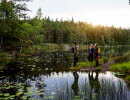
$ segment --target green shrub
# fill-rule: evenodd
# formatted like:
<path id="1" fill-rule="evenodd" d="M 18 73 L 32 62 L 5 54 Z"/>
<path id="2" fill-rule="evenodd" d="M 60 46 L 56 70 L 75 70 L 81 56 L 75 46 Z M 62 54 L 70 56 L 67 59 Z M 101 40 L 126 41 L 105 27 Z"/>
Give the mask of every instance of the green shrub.
<path id="1" fill-rule="evenodd" d="M 119 56 L 114 58 L 114 60 L 116 63 L 120 63 L 125 62 L 128 58 L 128 56 L 126 55 L 122 56 Z"/>
<path id="2" fill-rule="evenodd" d="M 91 62 L 87 61 L 88 62 L 79 62 L 79 64 L 77 66 L 69 68 L 72 69 L 80 69 L 84 67 L 90 67 L 95 65 L 95 62 Z"/>
<path id="3" fill-rule="evenodd" d="M 9 54 L 5 52 L 0 50 L 0 58 L 5 58 L 9 56 Z"/>
<path id="4" fill-rule="evenodd" d="M 129 81 L 130 83 L 130 75 L 126 77 L 125 80 Z"/>
<path id="5" fill-rule="evenodd" d="M 130 71 L 130 62 L 125 62 L 123 63 L 115 64 L 111 66 L 111 70 L 114 71 L 125 72 L 129 73 Z"/>

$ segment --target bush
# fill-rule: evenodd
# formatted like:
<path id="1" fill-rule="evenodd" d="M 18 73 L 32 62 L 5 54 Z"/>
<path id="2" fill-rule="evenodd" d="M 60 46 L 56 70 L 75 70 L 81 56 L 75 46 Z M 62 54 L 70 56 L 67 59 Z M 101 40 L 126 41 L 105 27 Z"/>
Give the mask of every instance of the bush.
<path id="1" fill-rule="evenodd" d="M 125 73 L 129 73 L 130 71 L 130 62 L 124 62 L 126 63 L 115 64 L 111 66 L 111 70 L 113 71 L 117 71 Z"/>
<path id="2" fill-rule="evenodd" d="M 126 77 L 125 80 L 130 82 L 130 75 Z"/>
<path id="3" fill-rule="evenodd" d="M 0 50 L 0 58 L 5 58 L 9 56 L 9 54 Z"/>
<path id="4" fill-rule="evenodd" d="M 114 60 L 116 63 L 120 63 L 125 62 L 128 58 L 128 56 L 126 55 L 122 56 L 119 56 L 114 58 Z"/>

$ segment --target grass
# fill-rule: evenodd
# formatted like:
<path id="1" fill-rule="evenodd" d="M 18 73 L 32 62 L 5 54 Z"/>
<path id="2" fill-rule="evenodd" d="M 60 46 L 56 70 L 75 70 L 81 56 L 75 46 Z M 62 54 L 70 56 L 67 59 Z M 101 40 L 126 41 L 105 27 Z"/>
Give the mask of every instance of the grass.
<path id="1" fill-rule="evenodd" d="M 116 71 L 117 72 L 118 71 L 124 73 L 130 73 L 130 62 L 123 62 L 125 63 L 120 63 L 112 65 L 111 68 L 112 71 Z"/>
<path id="2" fill-rule="evenodd" d="M 91 62 L 87 61 L 85 62 L 79 62 L 77 66 L 72 67 L 69 69 L 80 69 L 84 67 L 89 67 L 94 66 L 95 62 Z"/>
<path id="3" fill-rule="evenodd" d="M 96 67 L 96 70 L 101 70 L 102 68 L 103 67 L 100 66 Z"/>
<path id="4" fill-rule="evenodd" d="M 79 62 L 77 66 L 69 68 L 72 69 L 80 69 L 86 67 L 90 67 L 94 66 L 96 62 L 95 63 L 95 59 L 93 62 L 91 62 L 87 60 L 86 62 Z M 99 58 L 99 62 L 100 64 L 104 64 L 104 59 L 106 59 L 108 61 L 112 60 L 111 59 L 103 58 Z M 101 66 L 97 67 L 95 68 L 97 69 L 101 69 Z"/>
<path id="5" fill-rule="evenodd" d="M 126 81 L 130 82 L 130 75 L 125 78 Z"/>

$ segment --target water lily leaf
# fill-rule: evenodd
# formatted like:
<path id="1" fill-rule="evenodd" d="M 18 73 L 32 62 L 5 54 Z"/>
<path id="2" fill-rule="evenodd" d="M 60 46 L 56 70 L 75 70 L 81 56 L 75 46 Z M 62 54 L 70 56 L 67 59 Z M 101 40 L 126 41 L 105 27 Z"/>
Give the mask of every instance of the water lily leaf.
<path id="1" fill-rule="evenodd" d="M 19 77 L 21 79 L 24 77 Z"/>
<path id="2" fill-rule="evenodd" d="M 44 97 L 44 99 L 48 99 L 48 97 Z"/>
<path id="3" fill-rule="evenodd" d="M 7 87 L 0 87 L 0 89 L 5 89 Z"/>
<path id="4" fill-rule="evenodd" d="M 9 100 L 9 97 L 5 97 L 5 98 L 0 99 L 1 100 Z"/>
<path id="5" fill-rule="evenodd" d="M 5 83 L 8 85 L 10 85 L 10 83 L 8 82 Z"/>
<path id="6" fill-rule="evenodd" d="M 54 98 L 54 96 L 50 96 L 47 98 L 52 99 Z"/>
<path id="7" fill-rule="evenodd" d="M 19 92 L 15 95 L 18 96 L 22 94 L 23 94 L 23 92 Z"/>
<path id="8" fill-rule="evenodd" d="M 39 93 L 41 91 L 36 91 L 34 92 Z"/>
<path id="9" fill-rule="evenodd" d="M 57 90 L 61 90 L 60 87 L 59 89 L 55 89 Z"/>
<path id="10" fill-rule="evenodd" d="M 23 100 L 27 100 L 27 96 L 22 96 L 22 98 Z"/>
<path id="11" fill-rule="evenodd" d="M 40 84 L 43 84 L 45 82 L 40 82 Z"/>
<path id="12" fill-rule="evenodd" d="M 41 89 L 40 92 L 44 91 L 44 89 Z"/>
<path id="13" fill-rule="evenodd" d="M 19 83 L 15 85 L 18 86 L 20 86 L 18 87 L 22 86 L 23 83 Z"/>
<path id="14" fill-rule="evenodd" d="M 36 93 L 34 94 L 38 96 L 39 94 L 40 93 Z"/>
<path id="15" fill-rule="evenodd" d="M 65 92 L 65 90 L 62 90 L 62 92 Z"/>
<path id="16" fill-rule="evenodd" d="M 31 83 L 37 82 L 35 81 L 31 81 Z"/>
<path id="17" fill-rule="evenodd" d="M 0 96 L 3 96 L 5 94 L 0 94 Z"/>
<path id="18" fill-rule="evenodd" d="M 49 89 L 44 89 L 47 90 L 51 90 Z"/>
<path id="19" fill-rule="evenodd" d="M 52 86 L 56 86 L 54 85 L 49 85 Z"/>
<path id="20" fill-rule="evenodd" d="M 80 98 L 80 96 L 73 96 L 76 98 Z"/>
<path id="21" fill-rule="evenodd" d="M 26 92 L 28 93 L 24 93 L 24 95 L 29 96 L 31 96 L 32 92 Z"/>
<path id="22" fill-rule="evenodd" d="M 14 95 L 10 95 L 9 98 L 14 98 L 16 96 Z"/>
<path id="23" fill-rule="evenodd" d="M 9 97 L 10 100 L 14 100 L 14 98 L 11 98 Z"/>
<path id="24" fill-rule="evenodd" d="M 13 86 L 9 86 L 5 89 L 9 89 Z"/>
<path id="25" fill-rule="evenodd" d="M 7 76 L 1 76 L 0 78 L 5 78 Z"/>
<path id="26" fill-rule="evenodd" d="M 10 93 L 5 93 L 4 96 L 10 96 Z"/>
<path id="27" fill-rule="evenodd" d="M 20 92 L 21 92 L 25 91 L 21 88 L 17 90 Z"/>
<path id="28" fill-rule="evenodd" d="M 29 98 L 29 100 L 35 100 L 33 98 Z"/>
<path id="29" fill-rule="evenodd" d="M 55 92 L 51 92 L 52 95 L 57 93 Z"/>
<path id="30" fill-rule="evenodd" d="M 43 95 L 45 93 L 41 92 L 40 91 L 39 95 Z"/>

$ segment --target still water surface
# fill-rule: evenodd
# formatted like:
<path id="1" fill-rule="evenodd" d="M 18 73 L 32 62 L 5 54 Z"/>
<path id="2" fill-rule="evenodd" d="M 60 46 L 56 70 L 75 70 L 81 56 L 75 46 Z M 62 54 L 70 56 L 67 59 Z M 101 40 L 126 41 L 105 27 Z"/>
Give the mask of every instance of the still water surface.
<path id="1" fill-rule="evenodd" d="M 116 75 L 112 72 L 106 71 L 108 72 L 91 72 L 69 71 L 69 67 L 73 65 L 73 54 L 70 52 L 45 52 L 47 53 L 43 53 L 39 56 L 25 57 L 21 57 L 19 58 L 15 61 L 13 61 L 7 65 L 8 68 L 1 71 L 0 72 L 0 100 L 5 100 L 3 99 L 10 100 L 129 100 L 130 98 L 130 87 L 123 79 Z M 103 48 L 101 57 L 104 56 L 112 56 L 121 55 L 126 52 L 126 49 L 121 49 L 121 50 L 112 48 L 110 53 L 106 48 L 103 53 Z M 87 57 L 87 55 L 86 51 L 82 51 L 79 56 L 79 60 L 82 61 L 86 61 Z M 119 52 L 117 51 L 122 51 L 123 52 Z"/>

